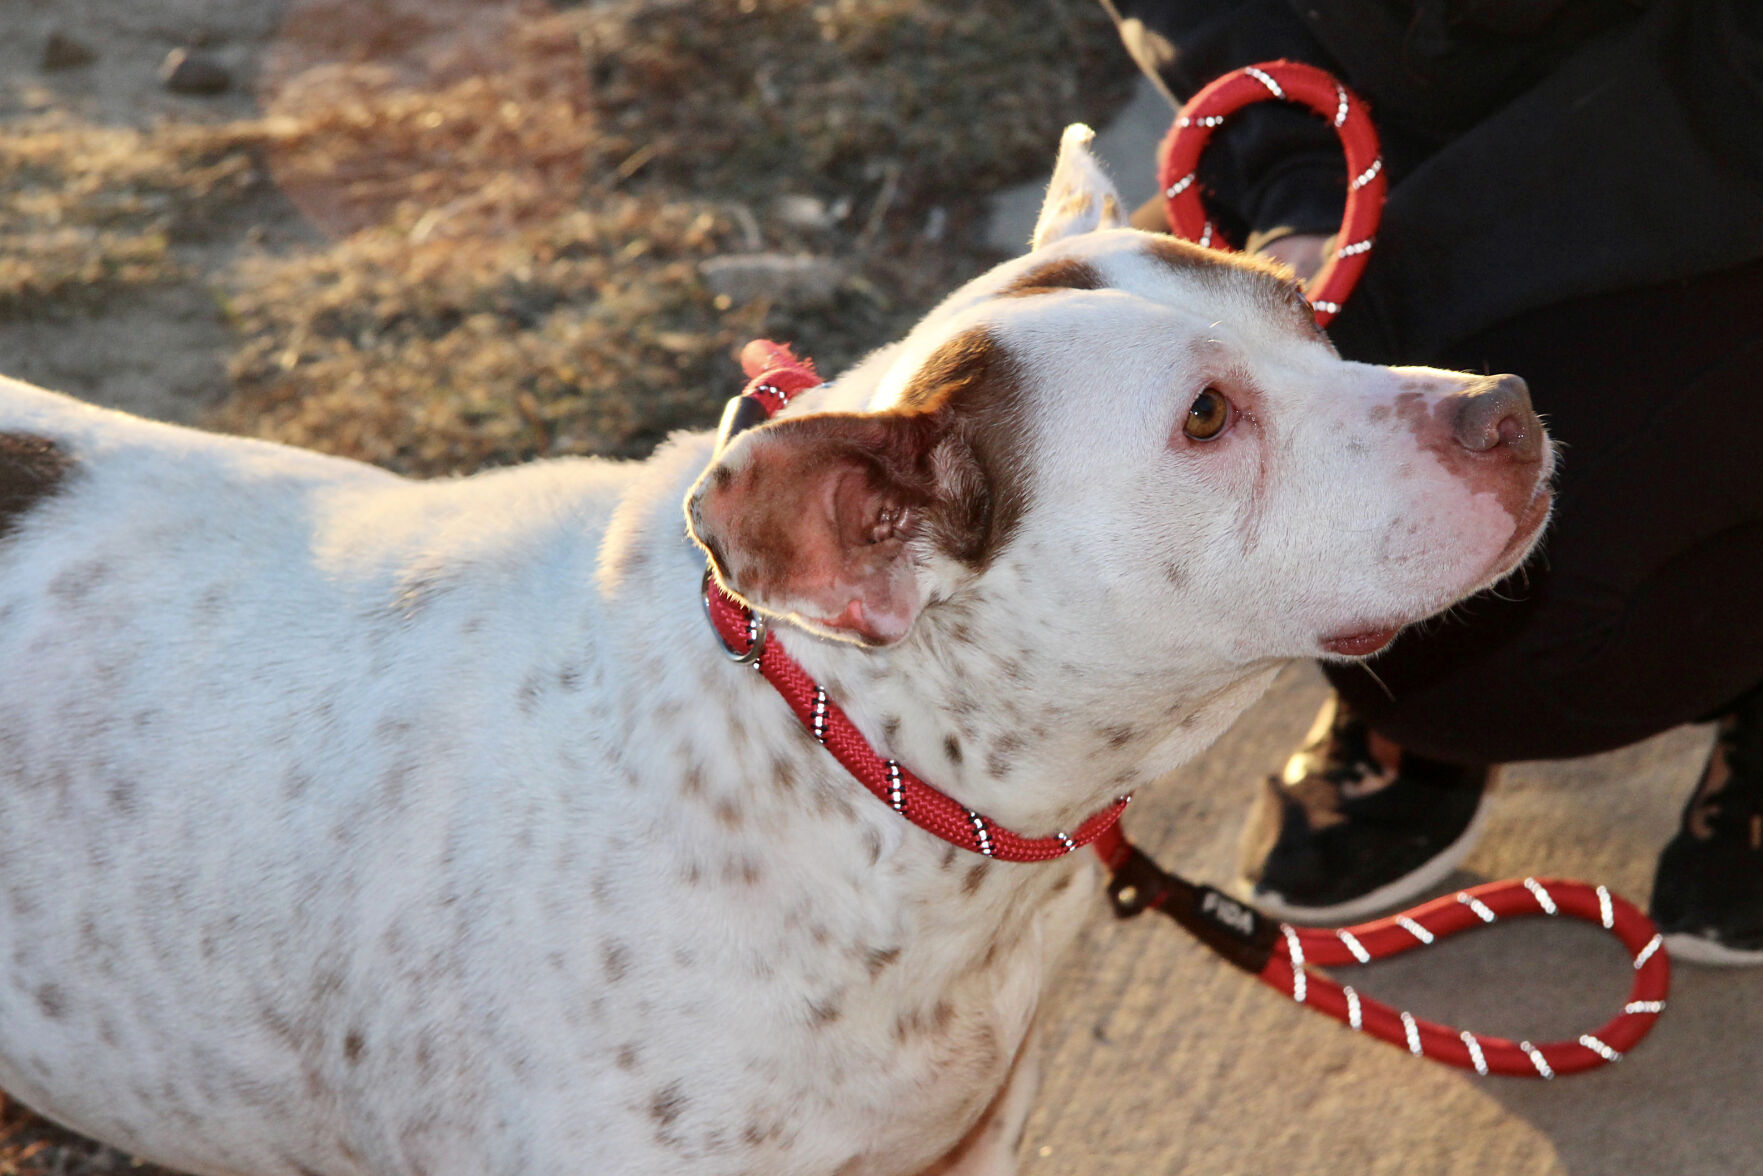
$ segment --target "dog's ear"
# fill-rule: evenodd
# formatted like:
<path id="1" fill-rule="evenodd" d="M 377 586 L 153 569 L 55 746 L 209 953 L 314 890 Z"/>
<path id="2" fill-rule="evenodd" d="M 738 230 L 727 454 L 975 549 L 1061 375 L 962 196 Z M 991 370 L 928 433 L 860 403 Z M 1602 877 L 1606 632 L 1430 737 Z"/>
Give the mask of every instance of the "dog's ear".
<path id="1" fill-rule="evenodd" d="M 686 500 L 691 536 L 709 553 L 716 576 L 724 587 L 765 612 L 793 615 L 815 627 L 872 644 L 891 644 L 906 635 L 924 603 L 908 545 L 942 512 L 938 450 L 950 439 L 950 414 L 932 411 L 894 411 L 868 414 L 832 413 L 784 419 L 752 430 L 738 438 L 703 475 Z"/>
<path id="2" fill-rule="evenodd" d="M 1084 124 L 1071 124 L 1064 132 L 1056 165 L 1033 233 L 1032 248 L 1037 250 L 1063 239 L 1096 230 L 1123 227 L 1129 223 L 1118 193 L 1089 147 L 1095 133 Z"/>

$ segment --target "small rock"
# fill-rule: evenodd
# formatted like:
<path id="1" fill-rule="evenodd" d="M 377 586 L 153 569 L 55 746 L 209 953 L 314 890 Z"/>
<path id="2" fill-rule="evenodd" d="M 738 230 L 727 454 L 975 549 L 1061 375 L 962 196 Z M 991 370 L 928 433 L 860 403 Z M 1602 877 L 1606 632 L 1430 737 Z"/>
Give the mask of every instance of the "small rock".
<path id="1" fill-rule="evenodd" d="M 215 95 L 223 92 L 230 87 L 232 81 L 231 72 L 212 57 L 201 52 L 179 48 L 170 51 L 160 69 L 159 76 L 166 89 L 176 93 L 188 95 Z"/>
<path id="2" fill-rule="evenodd" d="M 830 230 L 849 213 L 850 201 L 843 199 L 833 204 L 816 196 L 799 194 L 786 194 L 777 197 L 773 204 L 773 211 L 778 220 L 793 228 L 818 231 Z"/>
<path id="3" fill-rule="evenodd" d="M 778 303 L 807 308 L 827 305 L 833 301 L 845 277 L 844 267 L 828 258 L 805 255 L 790 255 L 774 252 L 761 252 L 713 258 L 700 263 L 699 270 L 705 284 L 712 294 L 726 297 L 737 303 L 762 298 Z"/>
<path id="4" fill-rule="evenodd" d="M 53 31 L 45 43 L 41 61 L 41 68 L 46 71 L 66 70 L 86 66 L 95 61 L 97 55 L 89 46 L 59 31 Z"/>

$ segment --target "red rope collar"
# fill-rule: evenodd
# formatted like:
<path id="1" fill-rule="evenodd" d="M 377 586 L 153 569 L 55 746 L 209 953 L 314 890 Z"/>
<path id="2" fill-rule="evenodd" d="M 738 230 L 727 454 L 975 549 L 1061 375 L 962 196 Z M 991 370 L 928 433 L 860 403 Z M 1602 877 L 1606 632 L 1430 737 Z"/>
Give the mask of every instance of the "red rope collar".
<path id="1" fill-rule="evenodd" d="M 1090 843 L 1114 826 L 1131 797 L 1122 797 L 1072 829 L 1041 837 L 1024 837 L 927 784 L 896 761 L 877 754 L 834 701 L 775 641 L 767 641 L 764 620 L 726 591 L 707 572 L 703 586 L 705 605 L 712 626 L 731 659 L 752 664 L 776 689 L 807 729 L 866 789 L 911 823 L 962 849 L 1007 862 L 1042 862 L 1065 856 Z M 821 383 L 810 362 L 796 358 L 787 346 L 757 340 L 742 351 L 742 366 L 751 379 L 742 395 L 725 411 L 719 448 L 743 428 L 776 414 L 798 393 Z"/>

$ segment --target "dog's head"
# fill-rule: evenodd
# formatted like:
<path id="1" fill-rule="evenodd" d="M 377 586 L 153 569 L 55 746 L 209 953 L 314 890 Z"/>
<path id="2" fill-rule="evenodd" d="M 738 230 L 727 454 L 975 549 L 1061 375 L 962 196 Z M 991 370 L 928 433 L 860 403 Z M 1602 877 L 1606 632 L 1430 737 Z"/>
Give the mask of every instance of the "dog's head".
<path id="1" fill-rule="evenodd" d="M 687 500 L 690 525 L 724 586 L 761 610 L 824 634 L 884 645 L 903 639 L 926 610 L 977 586 L 1025 611 L 1064 617 L 1061 634 L 1192 660 L 1198 651 L 1232 665 L 1284 657 L 1368 655 L 1395 632 L 1511 572 L 1530 550 L 1548 515 L 1552 451 L 1519 379 L 1353 364 L 1338 357 L 1287 270 L 1125 227 L 1118 197 L 1089 152 L 1087 129 L 1068 130 L 1029 253 L 972 281 L 934 310 L 884 361 L 859 368 L 865 411 L 789 413 L 737 439 L 708 469 Z"/>

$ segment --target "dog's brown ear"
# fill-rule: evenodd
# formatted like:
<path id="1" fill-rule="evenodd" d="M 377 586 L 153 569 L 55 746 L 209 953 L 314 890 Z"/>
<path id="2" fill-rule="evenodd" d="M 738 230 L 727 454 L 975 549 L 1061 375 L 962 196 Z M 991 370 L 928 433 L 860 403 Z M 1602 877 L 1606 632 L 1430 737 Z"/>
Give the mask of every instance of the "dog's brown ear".
<path id="1" fill-rule="evenodd" d="M 908 544 L 940 513 L 935 452 L 949 431 L 949 413 L 899 411 L 868 414 L 833 413 L 785 419 L 750 431 L 729 447 L 699 480 L 686 502 L 692 537 L 708 552 L 722 586 L 766 612 L 794 615 L 816 626 L 872 644 L 894 643 L 908 632 L 923 603 Z"/>
<path id="2" fill-rule="evenodd" d="M 1066 238 L 1097 230 L 1122 227 L 1128 224 L 1128 214 L 1122 207 L 1118 193 L 1089 147 L 1095 133 L 1083 124 L 1071 124 L 1064 132 L 1057 161 L 1032 238 L 1032 248 L 1037 250 Z"/>

